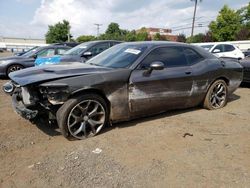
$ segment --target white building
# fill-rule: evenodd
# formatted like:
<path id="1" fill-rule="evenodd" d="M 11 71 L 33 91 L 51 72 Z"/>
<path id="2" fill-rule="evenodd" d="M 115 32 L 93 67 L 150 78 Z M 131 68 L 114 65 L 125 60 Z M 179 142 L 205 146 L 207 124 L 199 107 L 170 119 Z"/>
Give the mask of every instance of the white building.
<path id="1" fill-rule="evenodd" d="M 36 46 L 45 46 L 47 45 L 45 39 L 40 39 L 22 38 L 4 37 L 0 37 L 0 48 L 3 49 L 7 49 L 5 50 L 14 52 L 19 51 L 23 51 L 27 50 Z"/>

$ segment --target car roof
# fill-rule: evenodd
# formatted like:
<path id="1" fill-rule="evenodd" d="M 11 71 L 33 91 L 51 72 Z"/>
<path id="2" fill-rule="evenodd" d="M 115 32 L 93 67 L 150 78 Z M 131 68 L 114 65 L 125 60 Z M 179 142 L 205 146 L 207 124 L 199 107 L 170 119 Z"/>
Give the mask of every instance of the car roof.
<path id="1" fill-rule="evenodd" d="M 193 49 L 199 53 L 203 55 L 201 56 L 211 59 L 217 58 L 209 52 L 208 52 L 201 47 L 198 46 L 185 43 L 178 42 L 162 41 L 141 41 L 139 42 L 128 42 L 120 44 L 118 45 L 132 45 L 145 46 L 150 49 L 154 48 L 155 47 L 159 47 L 176 46 L 187 47 Z"/>
<path id="2" fill-rule="evenodd" d="M 192 46 L 192 45 L 184 43 L 179 42 L 163 41 L 138 41 L 136 42 L 126 42 L 122 44 L 126 44 L 139 45 L 144 45 L 149 47 L 160 46 L 162 45 L 167 46 Z"/>
<path id="3" fill-rule="evenodd" d="M 70 50 L 71 47 L 63 45 L 47 45 L 49 46 L 45 46 L 41 47 L 41 49 L 54 48 L 69 48 Z"/>
<path id="4" fill-rule="evenodd" d="M 110 40 L 97 40 L 93 41 L 88 41 L 88 43 L 96 44 L 97 43 L 110 42 L 114 42 L 121 43 L 124 41 Z M 82 42 L 81 44 L 83 44 Z"/>
<path id="5" fill-rule="evenodd" d="M 235 45 L 229 42 L 213 42 L 209 43 L 211 42 L 207 42 L 205 43 L 193 43 L 191 44 L 198 45 L 216 45 L 220 44 L 225 45 L 223 44 L 230 45 Z"/>

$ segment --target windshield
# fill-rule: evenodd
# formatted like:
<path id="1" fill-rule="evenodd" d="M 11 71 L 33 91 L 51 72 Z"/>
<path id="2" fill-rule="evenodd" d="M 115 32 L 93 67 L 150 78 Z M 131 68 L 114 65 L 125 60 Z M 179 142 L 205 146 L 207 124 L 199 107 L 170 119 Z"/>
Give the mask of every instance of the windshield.
<path id="1" fill-rule="evenodd" d="M 215 45 L 200 45 L 201 47 L 208 51 Z"/>
<path id="2" fill-rule="evenodd" d="M 83 43 L 79 45 L 75 46 L 75 47 L 69 50 L 65 53 L 63 54 L 68 55 L 79 55 L 83 53 L 81 52 L 83 52 L 89 47 L 92 42 L 86 42 L 84 43 Z"/>
<path id="3" fill-rule="evenodd" d="M 32 56 L 41 49 L 44 47 L 37 47 L 35 48 L 31 50 L 30 50 L 21 56 L 24 57 L 31 57 Z"/>
<path id="4" fill-rule="evenodd" d="M 145 45 L 125 44 L 119 44 L 121 45 L 117 45 L 105 51 L 93 58 L 86 62 L 88 64 L 92 64 L 94 65 L 107 67 L 114 68 L 127 68 L 131 66 L 143 53 L 147 48 Z"/>

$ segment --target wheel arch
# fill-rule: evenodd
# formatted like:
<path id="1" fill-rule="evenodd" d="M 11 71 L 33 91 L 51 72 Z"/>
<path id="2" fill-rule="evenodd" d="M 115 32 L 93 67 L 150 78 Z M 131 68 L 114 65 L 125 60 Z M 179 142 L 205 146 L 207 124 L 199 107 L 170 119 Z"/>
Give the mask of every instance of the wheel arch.
<path id="1" fill-rule="evenodd" d="M 73 93 L 68 97 L 70 98 L 77 97 L 82 95 L 85 94 L 96 94 L 102 97 L 105 101 L 107 104 L 109 112 L 110 110 L 110 104 L 111 106 L 110 102 L 105 94 L 102 90 L 94 88 L 89 88 L 85 89 L 79 90 Z"/>
<path id="2" fill-rule="evenodd" d="M 229 82 L 230 82 L 229 78 L 228 78 L 225 76 L 222 76 L 218 77 L 212 80 L 208 86 L 207 89 L 206 93 L 207 92 L 213 83 L 218 80 L 224 80 L 226 82 L 227 86 L 229 86 Z"/>

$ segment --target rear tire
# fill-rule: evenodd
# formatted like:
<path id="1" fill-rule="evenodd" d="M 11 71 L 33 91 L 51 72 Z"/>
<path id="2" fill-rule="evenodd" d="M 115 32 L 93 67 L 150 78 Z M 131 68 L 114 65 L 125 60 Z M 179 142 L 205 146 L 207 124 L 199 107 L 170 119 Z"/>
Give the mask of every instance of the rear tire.
<path id="1" fill-rule="evenodd" d="M 216 80 L 210 87 L 206 95 L 203 106 L 207 109 L 212 110 L 218 109 L 224 107 L 227 103 L 228 94 L 228 90 L 226 82 L 224 80 L 218 79 L 220 80 Z"/>
<path id="2" fill-rule="evenodd" d="M 101 96 L 94 94 L 84 94 L 84 95 L 70 99 L 63 104 L 56 113 L 58 125 L 63 136 L 69 140 L 76 139 L 85 139 L 97 135 L 107 123 L 109 118 L 109 113 L 107 105 L 105 101 Z"/>

